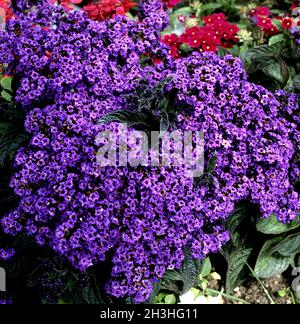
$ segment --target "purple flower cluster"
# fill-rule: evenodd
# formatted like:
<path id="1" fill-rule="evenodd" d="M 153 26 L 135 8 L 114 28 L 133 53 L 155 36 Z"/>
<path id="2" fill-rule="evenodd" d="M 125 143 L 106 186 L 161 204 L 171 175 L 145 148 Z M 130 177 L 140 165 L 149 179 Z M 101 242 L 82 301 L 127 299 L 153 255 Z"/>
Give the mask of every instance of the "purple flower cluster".
<path id="1" fill-rule="evenodd" d="M 295 95 L 287 98 L 284 92 L 273 94 L 262 87 L 248 82 L 244 69 L 240 60 L 231 56 L 226 56 L 222 58 L 210 53 L 192 55 L 186 59 L 176 61 L 175 72 L 170 74 L 174 81 L 167 87 L 171 90 L 178 89 L 177 104 L 185 108 L 178 117 L 178 127 L 187 130 L 203 130 L 205 134 L 205 151 L 209 160 L 216 152 L 217 158 L 217 164 L 214 174 L 214 190 L 206 192 L 207 188 L 203 187 L 203 213 L 210 219 L 226 218 L 233 210 L 236 203 L 242 200 L 250 200 L 259 206 L 262 216 L 267 218 L 274 213 L 280 221 L 287 222 L 295 218 L 300 209 L 300 197 L 294 186 L 299 179 L 299 117 L 295 117 L 299 111 L 299 96 Z"/>
<path id="2" fill-rule="evenodd" d="M 10 184 L 20 199 L 19 206 L 0 221 L 6 234 L 16 235 L 22 232 L 35 237 L 39 244 L 49 246 L 59 254 L 67 258 L 74 267 L 82 271 L 112 256 L 111 278 L 106 287 L 109 293 L 117 297 L 131 296 L 136 302 L 144 302 L 149 296 L 155 282 L 162 278 L 167 269 L 179 269 L 187 247 L 194 258 L 201 259 L 211 252 L 217 252 L 229 238 L 221 223 L 229 216 L 238 201 L 249 199 L 258 205 L 264 217 L 268 217 L 274 212 L 281 221 L 293 220 L 300 209 L 299 195 L 294 187 L 299 179 L 299 119 L 293 115 L 299 108 L 296 96 L 287 97 L 282 91 L 274 95 L 263 88 L 248 82 L 241 61 L 230 56 L 220 58 L 211 53 L 199 54 L 174 62 L 168 55 L 168 48 L 160 42 L 159 32 L 167 25 L 167 16 L 160 1 L 144 0 L 140 7 L 140 22 L 119 16 L 101 23 L 88 20 L 81 12 L 65 12 L 62 7 L 42 5 L 9 22 L 6 31 L 0 33 L 0 58 L 16 76 L 20 84 L 16 99 L 27 112 L 25 127 L 32 136 L 29 147 L 20 149 L 15 159 L 16 172 Z M 182 130 L 204 131 L 207 159 L 217 156 L 217 164 L 214 172 L 196 186 L 192 178 L 187 178 L 183 167 L 99 167 L 96 155 L 100 145 L 96 140 L 97 134 L 105 129 L 119 133 L 118 124 L 96 125 L 99 118 L 114 110 L 134 107 L 127 95 L 133 93 L 142 79 L 153 85 L 167 77 L 173 79 L 165 90 L 176 94 L 176 105 L 182 109 L 176 125 Z M 158 59 L 163 63 L 143 67 L 140 63 L 142 57 Z"/>
<path id="3" fill-rule="evenodd" d="M 0 261 L 7 261 L 11 259 L 15 254 L 15 250 L 11 248 L 7 248 L 7 249 L 0 248 Z"/>
<path id="4" fill-rule="evenodd" d="M 3 299 L 5 298 L 0 298 L 0 305 L 13 304 L 13 302 L 11 298 L 7 298 Z"/>
<path id="5" fill-rule="evenodd" d="M 212 223 L 210 230 L 204 231 L 203 226 L 208 225 L 201 212 L 200 193 L 193 189 L 193 179 L 186 179 L 182 168 L 173 169 L 155 168 L 137 169 L 108 167 L 100 168 L 96 161 L 97 146 L 94 140 L 99 132 L 107 127 L 96 124 L 97 120 L 109 111 L 123 108 L 126 103 L 121 95 L 132 92 L 142 79 L 147 79 L 150 84 L 163 77 L 162 66 L 142 68 L 139 62 L 144 55 L 168 61 L 168 49 L 160 43 L 158 31 L 167 25 L 167 15 L 159 2 L 145 0 L 141 6 L 141 23 L 120 17 L 101 23 L 89 21 L 79 12 L 65 13 L 61 8 L 44 6 L 8 24 L 7 31 L 3 36 L 2 53 L 6 55 L 10 66 L 21 79 L 16 98 L 28 112 L 25 124 L 27 131 L 32 134 L 30 146 L 19 151 L 15 160 L 17 170 L 10 184 L 21 198 L 18 208 L 2 219 L 2 225 L 5 233 L 15 235 L 23 231 L 34 236 L 39 244 L 47 244 L 70 261 L 74 267 L 83 270 L 106 259 L 109 252 L 113 251 L 113 266 L 111 279 L 106 288 L 114 297 L 131 296 L 138 302 L 146 301 L 152 291 L 153 283 L 162 277 L 167 269 L 179 268 L 183 260 L 185 247 L 190 247 L 193 257 L 202 258 L 210 252 L 217 252 L 228 239 L 228 235 L 218 224 Z M 151 13 L 149 21 L 146 14 L 147 9 Z"/>
<path id="6" fill-rule="evenodd" d="M 16 71 L 16 76 L 21 78 L 16 100 L 22 103 L 23 107 L 31 109 L 46 103 L 67 104 L 72 101 L 71 96 L 76 92 L 77 101 L 81 101 L 87 98 L 90 102 L 117 95 L 125 91 L 129 93 L 135 88 L 141 77 L 141 68 L 139 61 L 144 54 L 157 59 L 167 58 L 168 49 L 160 42 L 159 31 L 167 25 L 167 15 L 162 6 L 158 10 L 154 0 L 153 5 L 157 13 L 157 24 L 146 19 L 140 22 L 134 21 L 122 16 L 101 23 L 88 20 L 83 12 L 77 11 L 66 13 L 64 8 L 58 6 L 42 5 L 28 13 L 20 14 L 19 19 L 10 21 L 7 25 L 7 31 L 0 33 L 1 42 L 0 46 L 1 62 L 9 64 L 9 73 Z"/>

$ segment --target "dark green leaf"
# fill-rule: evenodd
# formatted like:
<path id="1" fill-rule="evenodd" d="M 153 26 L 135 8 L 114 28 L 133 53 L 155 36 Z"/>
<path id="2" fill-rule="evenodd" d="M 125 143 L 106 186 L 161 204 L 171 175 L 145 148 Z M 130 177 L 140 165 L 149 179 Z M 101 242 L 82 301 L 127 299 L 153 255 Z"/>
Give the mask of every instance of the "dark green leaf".
<path id="1" fill-rule="evenodd" d="M 114 122 L 125 123 L 130 127 L 134 126 L 135 125 L 145 124 L 147 126 L 146 122 L 148 117 L 144 114 L 139 112 L 134 112 L 123 110 L 118 110 L 106 115 L 99 120 L 98 123 L 107 123 Z"/>
<path id="2" fill-rule="evenodd" d="M 230 253 L 227 261 L 228 263 L 228 268 L 226 278 L 226 290 L 229 294 L 230 293 L 240 284 L 243 271 L 246 267 L 246 264 L 253 250 L 252 248 L 241 248 L 239 249 L 234 251 Z"/>
<path id="3" fill-rule="evenodd" d="M 269 59 L 273 57 L 277 57 L 278 54 L 280 54 L 280 51 L 283 46 L 283 42 L 278 42 L 270 46 L 266 45 L 265 45 L 253 48 L 242 54 L 242 58 L 244 61 L 248 61 L 259 60 L 261 61 L 265 59 Z"/>
<path id="4" fill-rule="evenodd" d="M 181 275 L 176 271 L 172 271 L 171 270 L 167 271 L 164 279 L 166 280 L 177 281 L 181 281 L 182 279 Z"/>
<path id="5" fill-rule="evenodd" d="M 211 158 L 209 160 L 207 164 L 207 168 L 206 173 L 211 174 L 214 172 L 217 165 L 218 159 L 216 151 Z"/>
<path id="6" fill-rule="evenodd" d="M 268 76 L 274 79 L 282 84 L 284 84 L 284 77 L 282 73 L 282 65 L 276 60 L 275 59 L 267 61 L 262 69 L 262 71 Z"/>
<path id="7" fill-rule="evenodd" d="M 207 11 L 211 12 L 211 13 L 217 9 L 221 8 L 222 6 L 222 4 L 218 3 L 206 3 L 208 4 L 203 4 L 201 7 L 201 11 L 205 12 Z"/>
<path id="8" fill-rule="evenodd" d="M 197 284 L 199 279 L 199 276 L 203 268 L 204 260 L 195 260 L 191 258 L 187 255 L 183 263 L 182 268 L 178 271 L 167 271 L 166 275 L 161 282 L 161 289 L 169 291 L 175 293 L 184 293 Z"/>
<path id="9" fill-rule="evenodd" d="M 254 271 L 256 275 L 260 278 L 270 278 L 280 274 L 287 270 L 292 261 L 293 257 L 285 257 L 276 252 L 272 254 L 272 251 L 277 244 L 282 241 L 282 237 L 277 237 L 267 241 L 262 248 L 258 258 L 256 264 Z"/>
<path id="10" fill-rule="evenodd" d="M 92 304 L 96 305 L 100 304 L 99 300 L 95 292 L 94 291 L 93 286 L 92 284 L 88 284 L 83 290 L 83 297 L 87 304 Z"/>
<path id="11" fill-rule="evenodd" d="M 246 209 L 242 207 L 235 210 L 235 211 L 230 217 L 227 224 L 227 227 L 230 233 L 231 237 L 231 241 L 233 245 L 238 246 L 241 244 L 242 239 L 241 234 L 242 236 L 241 228 L 243 225 L 243 223 L 247 216 Z"/>
<path id="12" fill-rule="evenodd" d="M 199 274 L 201 273 L 202 269 L 200 269 L 193 259 L 187 256 L 184 262 L 182 267 L 179 272 L 181 276 L 183 284 L 182 291 L 182 293 L 185 293 L 197 284 L 199 279 Z"/>
<path id="13" fill-rule="evenodd" d="M 299 89 L 300 91 L 300 74 L 298 74 L 293 80 L 293 81 L 295 88 Z"/>
<path id="14" fill-rule="evenodd" d="M 295 254 L 300 253 L 300 233 L 296 233 L 287 237 L 282 241 L 275 246 L 272 250 L 273 253 L 277 252 L 281 255 L 287 257 L 295 255 Z"/>
<path id="15" fill-rule="evenodd" d="M 273 215 L 269 217 L 271 218 L 266 219 L 262 219 L 258 222 L 256 227 L 258 231 L 264 234 L 272 235 L 276 235 L 288 232 L 300 226 L 299 222 L 298 221 L 294 221 L 289 224 L 284 224 L 278 221 L 275 215 Z"/>

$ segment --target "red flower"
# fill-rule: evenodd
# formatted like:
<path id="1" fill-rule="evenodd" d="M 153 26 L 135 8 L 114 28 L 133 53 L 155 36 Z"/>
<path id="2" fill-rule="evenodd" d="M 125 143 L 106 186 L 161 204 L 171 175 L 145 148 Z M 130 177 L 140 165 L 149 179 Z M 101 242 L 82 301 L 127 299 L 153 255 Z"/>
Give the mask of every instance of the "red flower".
<path id="1" fill-rule="evenodd" d="M 9 20 L 13 17 L 13 13 L 10 7 L 10 1 L 8 0 L 0 0 L 0 24 L 3 23 L 7 22 Z"/>
<path id="2" fill-rule="evenodd" d="M 258 6 L 257 8 L 253 9 L 249 12 L 249 15 L 252 17 L 270 17 L 271 13 L 269 8 L 268 7 L 264 7 Z"/>
<path id="3" fill-rule="evenodd" d="M 174 7 L 182 1 L 183 0 L 163 0 L 163 1 L 167 6 L 168 8 L 172 8 Z"/>
<path id="4" fill-rule="evenodd" d="M 257 26 L 261 28 L 261 30 L 265 32 L 270 36 L 271 36 L 275 35 L 279 33 L 279 29 L 274 25 L 273 26 L 273 22 L 271 18 L 263 17 L 258 17 L 257 20 Z"/>
<path id="5" fill-rule="evenodd" d="M 271 18 L 263 17 L 258 17 L 257 20 L 257 26 L 262 28 L 265 31 L 271 28 L 273 24 Z"/>
<path id="6" fill-rule="evenodd" d="M 92 3 L 84 7 L 84 9 L 92 20 L 98 20 L 100 21 L 111 18 L 115 15 L 120 14 L 120 15 L 124 15 L 132 8 L 136 6 L 136 3 L 130 0 L 99 0 L 98 2 Z"/>
<path id="7" fill-rule="evenodd" d="M 278 34 L 280 32 L 278 28 L 275 26 L 273 25 L 269 28 L 271 29 L 266 30 L 266 32 L 269 36 L 273 36 Z"/>
<path id="8" fill-rule="evenodd" d="M 264 7 L 258 6 L 256 9 L 256 15 L 258 16 L 265 17 L 269 17 L 271 14 L 270 9 L 268 7 Z"/>
<path id="9" fill-rule="evenodd" d="M 179 39 L 179 36 L 175 34 L 171 34 L 169 35 L 165 35 L 163 39 L 162 38 L 162 42 L 170 47 L 170 55 L 176 59 L 181 57 L 180 56 L 179 49 L 182 44 Z"/>
<path id="10" fill-rule="evenodd" d="M 222 13 L 218 14 L 214 14 L 210 16 L 204 17 L 204 26 L 195 27 L 191 28 L 187 28 L 184 33 L 180 37 L 180 42 L 186 44 L 192 48 L 199 49 L 199 51 L 208 51 L 217 52 L 217 46 L 222 46 L 228 48 L 232 48 L 233 46 L 238 40 L 236 36 L 239 30 L 238 26 L 237 26 L 226 21 L 226 16 Z"/>
<path id="11" fill-rule="evenodd" d="M 218 13 L 220 14 L 215 14 L 208 16 L 204 17 L 203 20 L 205 25 L 216 25 L 214 24 L 225 22 L 227 18 L 226 17 L 224 13 Z"/>
<path id="12" fill-rule="evenodd" d="M 286 17 L 282 20 L 282 24 L 281 24 L 284 29 L 289 29 L 293 27 L 293 19 L 288 17 Z"/>

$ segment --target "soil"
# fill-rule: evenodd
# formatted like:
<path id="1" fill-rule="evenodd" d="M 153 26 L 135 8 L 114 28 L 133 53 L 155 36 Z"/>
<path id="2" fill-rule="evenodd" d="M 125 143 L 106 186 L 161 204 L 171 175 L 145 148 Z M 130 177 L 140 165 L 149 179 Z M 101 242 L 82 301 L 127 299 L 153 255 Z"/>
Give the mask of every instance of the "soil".
<path id="1" fill-rule="evenodd" d="M 249 281 L 237 287 L 231 295 L 232 296 L 239 298 L 251 304 L 272 304 L 268 297 L 266 293 L 260 283 L 256 281 Z M 278 276 L 270 279 L 262 280 L 262 284 L 268 292 L 273 301 L 277 304 L 293 304 L 293 298 L 288 288 L 289 286 L 288 282 L 282 276 Z M 214 281 L 209 283 L 210 288 L 216 289 L 220 291 L 220 282 Z M 242 304 L 241 302 L 235 301 L 230 300 L 223 296 L 224 304 Z M 279 297 L 279 292 L 285 290 L 287 291 L 284 297 Z"/>

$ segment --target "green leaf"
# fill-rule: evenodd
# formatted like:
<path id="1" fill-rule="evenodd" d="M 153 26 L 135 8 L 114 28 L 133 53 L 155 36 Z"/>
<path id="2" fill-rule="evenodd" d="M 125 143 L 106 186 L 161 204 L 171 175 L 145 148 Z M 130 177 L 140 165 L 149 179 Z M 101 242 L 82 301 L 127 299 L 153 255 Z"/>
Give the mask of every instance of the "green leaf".
<path id="1" fill-rule="evenodd" d="M 182 290 L 183 294 L 189 290 L 193 287 L 198 283 L 198 277 L 201 272 L 202 268 L 200 270 L 196 262 L 191 258 L 187 256 L 184 261 L 182 267 L 179 272 L 181 276 L 183 285 Z"/>
<path id="2" fill-rule="evenodd" d="M 280 274 L 287 270 L 293 259 L 293 257 L 285 257 L 276 252 L 272 253 L 273 248 L 281 241 L 282 241 L 282 237 L 277 237 L 273 239 L 266 242 L 261 250 L 254 269 L 255 274 L 260 278 L 270 278 Z"/>
<path id="3" fill-rule="evenodd" d="M 3 89 L 6 90 L 12 91 L 12 86 L 11 88 L 12 83 L 12 79 L 14 78 L 11 77 L 5 77 L 1 79 L 0 84 Z"/>
<path id="4" fill-rule="evenodd" d="M 123 110 L 117 110 L 113 112 L 108 114 L 101 118 L 98 122 L 99 124 L 104 123 L 116 122 L 129 124 L 127 126 L 132 127 L 136 125 L 143 125 L 148 126 L 146 122 L 148 117 L 144 114 L 139 112 L 135 112 Z"/>
<path id="5" fill-rule="evenodd" d="M 262 70 L 266 75 L 274 79 L 282 84 L 284 84 L 284 77 L 283 77 L 281 64 L 276 60 L 274 59 L 275 60 L 270 60 L 267 62 L 265 62 L 265 64 Z"/>
<path id="6" fill-rule="evenodd" d="M 16 152 L 28 139 L 28 135 L 26 134 L 19 134 L 19 130 L 14 128 L 13 125 L 12 125 L 2 132 L 2 135 L 0 139 L 0 165 L 4 165 L 5 161 L 8 157 L 12 157 Z"/>
<path id="7" fill-rule="evenodd" d="M 11 102 L 12 100 L 12 95 L 10 95 L 7 91 L 3 90 L 1 93 L 1 97 L 5 99 L 6 101 Z"/>
<path id="8" fill-rule="evenodd" d="M 282 241 L 275 246 L 272 250 L 273 254 L 275 252 L 277 252 L 281 255 L 286 257 L 293 256 L 298 253 L 300 253 L 300 233 L 296 233 L 287 237 Z"/>
<path id="9" fill-rule="evenodd" d="M 100 302 L 93 288 L 93 287 L 92 283 L 89 283 L 83 290 L 83 297 L 87 304 L 91 304 L 96 305 L 100 304 Z"/>
<path id="10" fill-rule="evenodd" d="M 268 59 L 272 57 L 277 57 L 280 52 L 281 48 L 283 47 L 283 43 L 282 42 L 278 42 L 270 46 L 266 45 L 259 46 L 251 49 L 241 55 L 242 60 L 245 61 L 252 60 L 250 61 L 256 60 L 260 60 Z"/>
<path id="11" fill-rule="evenodd" d="M 195 260 L 189 257 L 188 252 L 181 268 L 179 271 L 167 271 L 165 276 L 161 282 L 161 289 L 169 291 L 175 293 L 184 293 L 193 287 L 195 287 L 199 280 L 199 276 L 203 268 L 205 260 Z"/>
<path id="12" fill-rule="evenodd" d="M 2 135 L 2 133 L 6 131 L 10 125 L 10 123 L 6 122 L 0 122 L 0 135 Z"/>
<path id="13" fill-rule="evenodd" d="M 168 294 L 166 293 L 159 293 L 156 298 L 156 301 L 159 302 L 159 303 L 163 301 L 164 299 Z"/>
<path id="14" fill-rule="evenodd" d="M 278 292 L 278 296 L 282 298 L 284 298 L 286 296 L 287 292 L 286 290 L 279 290 Z"/>
<path id="15" fill-rule="evenodd" d="M 207 168 L 206 173 L 210 174 L 214 172 L 216 168 L 218 160 L 218 157 L 216 151 L 211 158 L 209 160 L 207 164 Z"/>
<path id="16" fill-rule="evenodd" d="M 208 4 L 203 4 L 201 7 L 201 11 L 205 12 L 207 11 L 212 12 L 222 7 L 222 4 L 216 3 L 206 3 Z"/>
<path id="17" fill-rule="evenodd" d="M 177 281 L 181 281 L 182 279 L 181 275 L 176 271 L 170 270 L 168 271 L 167 271 L 164 279 L 168 280 Z"/>
<path id="18" fill-rule="evenodd" d="M 296 88 L 300 90 L 300 74 L 299 74 L 293 79 L 293 83 L 295 87 Z"/>
<path id="19" fill-rule="evenodd" d="M 155 283 L 157 284 L 154 284 L 152 292 L 150 296 L 146 302 L 146 304 L 152 304 L 157 300 L 159 292 L 160 292 L 161 287 L 160 283 Z"/>
<path id="20" fill-rule="evenodd" d="M 180 15 L 190 15 L 188 14 L 192 13 L 192 11 L 191 7 L 187 6 L 188 7 L 182 7 L 176 10 L 171 14 L 174 15 L 177 17 Z"/>
<path id="21" fill-rule="evenodd" d="M 246 218 L 247 216 L 246 209 L 242 207 L 237 209 L 236 209 L 232 215 L 230 217 L 227 224 L 227 227 L 230 233 L 231 237 L 231 243 L 236 246 L 239 246 L 242 240 L 241 234 L 241 227 L 243 226 L 243 222 Z"/>
<path id="22" fill-rule="evenodd" d="M 201 273 L 202 276 L 204 277 L 208 276 L 211 272 L 212 271 L 212 267 L 211 262 L 209 257 L 207 257 L 204 261 L 203 267 Z"/>
<path id="23" fill-rule="evenodd" d="M 241 280 L 241 276 L 246 266 L 246 264 L 253 250 L 252 248 L 241 248 L 229 254 L 228 262 L 228 266 L 226 278 L 226 290 L 229 294 L 230 293 L 240 284 Z"/>
<path id="24" fill-rule="evenodd" d="M 170 294 L 166 296 L 164 300 L 165 302 L 165 304 L 176 304 L 176 298 L 174 294 Z"/>
<path id="25" fill-rule="evenodd" d="M 58 304 L 62 304 L 60 305 L 65 304 L 67 303 L 61 298 L 58 299 Z"/>
<path id="26" fill-rule="evenodd" d="M 270 46 L 276 43 L 281 42 L 285 40 L 285 36 L 284 34 L 281 34 L 273 36 L 269 39 L 269 46 Z"/>
<path id="27" fill-rule="evenodd" d="M 285 233 L 295 229 L 300 226 L 300 224 L 298 221 L 294 221 L 288 224 L 284 224 L 277 220 L 276 216 L 274 214 L 267 219 L 262 219 L 258 222 L 256 227 L 258 231 L 264 234 L 272 235 L 276 235 Z"/>

